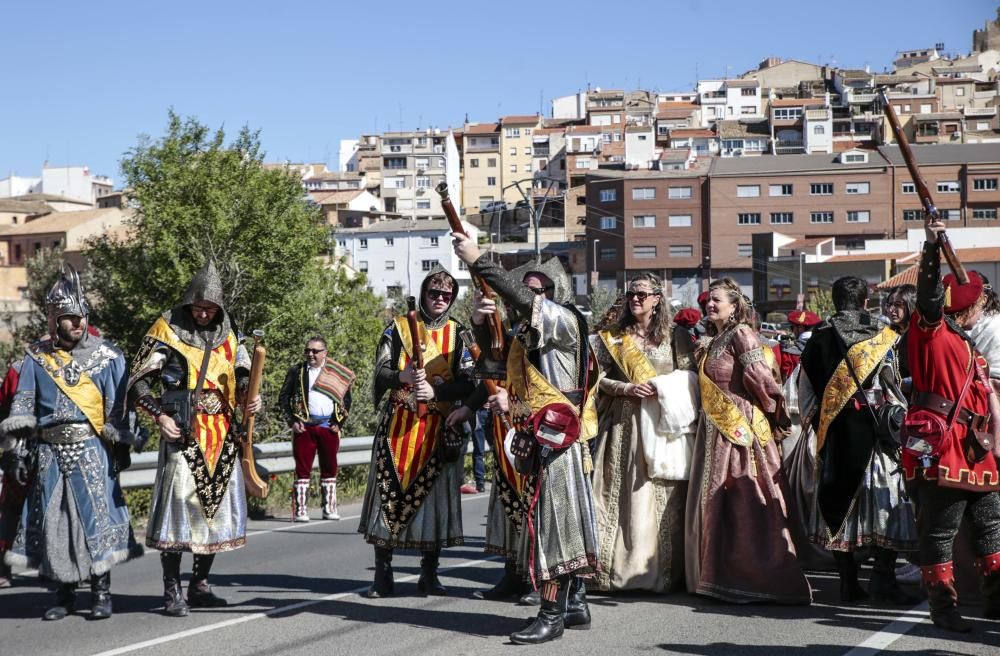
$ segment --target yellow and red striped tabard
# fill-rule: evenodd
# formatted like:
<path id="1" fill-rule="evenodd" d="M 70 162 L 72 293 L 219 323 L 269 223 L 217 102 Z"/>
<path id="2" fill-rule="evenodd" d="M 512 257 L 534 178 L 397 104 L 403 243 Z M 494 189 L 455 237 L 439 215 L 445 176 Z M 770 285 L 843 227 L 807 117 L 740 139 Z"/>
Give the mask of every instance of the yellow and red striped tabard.
<path id="1" fill-rule="evenodd" d="M 451 404 L 429 404 L 426 416 L 421 419 L 414 410 L 402 403 L 396 404 L 390 426 L 388 440 L 395 472 L 401 489 L 405 491 L 420 472 L 427 464 L 434 452 L 436 441 Z M 438 377 L 449 383 L 452 379 L 452 367 L 456 358 L 461 357 L 462 348 L 456 348 L 458 328 L 454 321 L 449 320 L 443 327 L 435 329 L 427 329 L 421 321 L 421 343 L 425 345 L 424 354 L 425 369 L 429 382 Z M 403 345 L 397 367 L 402 371 L 409 365 L 412 345 L 406 320 L 395 323 Z"/>
<path id="2" fill-rule="evenodd" d="M 504 446 L 507 431 L 502 422 L 499 414 L 494 413 L 492 420 L 493 453 L 502 478 L 515 492 L 519 496 L 523 495 L 525 487 L 525 477 L 518 473 L 508 458 Z M 508 389 L 512 407 L 516 399 L 513 392 Z M 502 381 L 496 381 L 499 387 L 509 387 Z"/>

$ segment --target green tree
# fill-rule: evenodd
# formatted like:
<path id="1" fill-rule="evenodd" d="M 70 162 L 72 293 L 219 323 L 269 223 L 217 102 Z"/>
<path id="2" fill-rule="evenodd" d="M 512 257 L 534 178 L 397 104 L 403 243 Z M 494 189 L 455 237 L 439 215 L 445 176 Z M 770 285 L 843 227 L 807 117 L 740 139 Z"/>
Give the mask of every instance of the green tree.
<path id="1" fill-rule="evenodd" d="M 328 229 L 317 210 L 306 202 L 299 179 L 283 170 L 264 169 L 258 133 L 244 127 L 228 145 L 223 129 L 213 131 L 193 118 L 183 118 L 170 111 L 165 135 L 156 140 L 144 135 L 120 163 L 133 210 L 122 233 L 102 235 L 88 242 L 89 283 L 95 298 L 94 321 L 128 353 L 134 353 L 142 337 L 158 315 L 179 301 L 188 282 L 209 257 L 215 261 L 223 281 L 226 307 L 240 330 L 264 329 L 268 355 L 263 392 L 267 411 L 261 418 L 262 433 L 281 431 L 276 400 L 287 367 L 300 360 L 305 340 L 312 334 L 323 334 L 330 345 L 330 355 L 358 373 L 351 431 L 361 434 L 371 429 L 373 413 L 366 385 L 370 384 L 374 347 L 381 330 L 381 300 L 367 289 L 365 277 L 349 278 L 341 269 L 323 267 Z"/>

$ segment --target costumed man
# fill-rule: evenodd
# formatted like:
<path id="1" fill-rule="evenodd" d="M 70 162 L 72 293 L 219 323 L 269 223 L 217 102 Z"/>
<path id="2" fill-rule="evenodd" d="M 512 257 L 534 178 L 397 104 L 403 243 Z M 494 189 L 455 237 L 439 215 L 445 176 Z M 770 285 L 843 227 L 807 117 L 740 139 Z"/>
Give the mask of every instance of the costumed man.
<path id="1" fill-rule="evenodd" d="M 438 266 L 422 281 L 416 320 L 417 335 L 412 334 L 406 315 L 398 317 L 387 327 L 377 347 L 373 389 L 375 405 L 381 405 L 373 446 L 372 459 L 358 530 L 375 550 L 375 571 L 373 583 L 366 595 L 371 599 L 394 595 L 394 583 L 391 563 L 394 549 L 418 549 L 422 554 L 418 591 L 427 595 L 447 595 L 437 576 L 441 549 L 464 544 L 460 488 L 464 478 L 464 460 L 460 452 L 467 436 L 448 431 L 444 420 L 454 404 L 470 396 L 475 386 L 467 374 L 472 364 L 459 336 L 463 326 L 448 315 L 460 289 L 455 277 Z M 414 349 L 421 348 L 424 368 L 415 368 Z"/>
<path id="2" fill-rule="evenodd" d="M 351 388 L 356 377 L 353 372 L 328 356 L 326 340 L 319 335 L 308 338 L 304 352 L 305 361 L 289 369 L 279 396 L 279 405 L 286 424 L 293 430 L 293 451 L 296 479 L 293 485 L 293 522 L 309 522 L 307 500 L 313 463 L 318 450 L 320 469 L 323 519 L 340 519 L 337 501 L 337 456 L 339 448 L 341 428 L 346 420 L 351 407 Z"/>
<path id="3" fill-rule="evenodd" d="M 788 380 L 798 364 L 805 346 L 815 329 L 822 321 L 816 313 L 806 310 L 798 310 L 788 313 L 788 320 L 791 326 L 793 340 L 782 340 L 780 346 L 779 363 L 782 380 Z"/>
<path id="4" fill-rule="evenodd" d="M 701 324 L 703 314 L 694 308 L 683 308 L 675 313 L 673 319 L 674 327 L 672 333 L 671 342 L 674 370 L 697 371 L 696 351 L 698 346 L 698 339 L 706 333 L 702 331 L 699 335 L 698 328 Z"/>
<path id="5" fill-rule="evenodd" d="M 961 285 L 952 273 L 940 279 L 940 235 L 946 228 L 940 220 L 928 223 L 918 271 L 917 306 L 908 330 L 908 356 L 913 388 L 905 424 L 907 436 L 903 453 L 903 465 L 907 479 L 917 486 L 919 498 L 919 557 L 924 585 L 928 591 L 931 620 L 938 626 L 955 632 L 968 632 L 973 628 L 959 613 L 952 558 L 953 543 L 964 515 L 971 521 L 973 547 L 983 579 L 984 616 L 1000 620 L 1000 479 L 997 465 L 1000 451 L 1000 404 L 988 380 L 988 366 L 965 331 L 971 329 L 981 316 L 986 299 L 981 277 L 975 271 L 968 271 L 969 282 Z"/>
<path id="6" fill-rule="evenodd" d="M 33 464 L 35 468 L 13 545 L 6 555 L 7 564 L 38 568 L 40 575 L 57 583 L 55 605 L 44 612 L 44 620 L 58 620 L 75 611 L 77 583 L 89 579 L 92 595 L 91 620 L 111 617 L 110 569 L 115 565 L 142 553 L 133 536 L 128 509 L 118 479 L 117 453 L 126 452 L 132 437 L 125 422 L 124 403 L 127 361 L 115 345 L 87 332 L 88 308 L 77 272 L 67 264 L 46 298 L 50 336 L 27 347 L 9 417 L 4 420 L 6 475 L 23 484 Z"/>
<path id="7" fill-rule="evenodd" d="M 801 369 L 819 402 L 804 401 L 819 410 L 799 411 L 816 432 L 819 479 L 812 504 L 810 534 L 812 541 L 832 551 L 840 578 L 840 600 L 849 604 L 870 598 L 875 602 L 901 605 L 917 603 L 917 599 L 902 590 L 895 577 L 897 553 L 916 551 L 915 518 L 899 466 L 899 434 L 879 425 L 886 418 L 899 420 L 894 429 L 899 429 L 906 408 L 892 349 L 898 338 L 896 332 L 874 319 L 865 309 L 869 287 L 863 279 L 848 276 L 835 280 L 831 292 L 836 311 L 829 322 L 816 330 L 801 355 Z M 853 552 L 871 547 L 875 560 L 867 594 L 858 584 L 858 565 Z"/>
<path id="8" fill-rule="evenodd" d="M 211 260 L 192 279 L 180 303 L 160 316 L 147 332 L 132 365 L 129 386 L 129 405 L 150 415 L 160 429 L 160 449 L 145 544 L 160 551 L 164 588 L 164 614 L 177 617 L 188 615 L 189 608 L 216 608 L 228 603 L 213 593 L 207 581 L 216 554 L 245 545 L 247 510 L 243 473 L 240 465 L 241 439 L 237 434 L 234 412 L 249 386 L 250 357 L 238 338 L 225 304 L 222 282 Z M 182 595 L 180 568 L 182 552 L 193 552 L 194 564 L 186 598 Z M 245 404 L 246 412 L 255 412 L 261 407 L 259 396 Z"/>
<path id="9" fill-rule="evenodd" d="M 486 405 L 489 409 L 488 437 L 491 441 L 495 464 L 487 515 L 484 551 L 504 558 L 504 573 L 500 581 L 490 589 L 474 592 L 474 598 L 492 600 L 521 597 L 520 604 L 536 606 L 540 603 L 537 592 L 527 590 L 517 570 L 518 548 L 525 514 L 530 498 L 527 477 L 517 471 L 513 460 L 504 447 L 509 418 L 501 409 L 500 396 L 507 397 L 507 381 L 503 363 L 482 359 L 477 368 L 479 377 L 494 379 L 498 386 L 497 395 L 490 396 L 485 384 L 480 383 L 464 405 L 451 413 L 447 420 L 448 424 L 456 426 L 471 419 L 476 408 Z M 474 309 L 471 319 L 477 343 L 481 345 L 482 352 L 487 353 L 492 340 L 487 323 L 488 319 L 498 311 L 496 302 L 475 291 Z M 504 347 L 509 348 L 511 335 L 507 334 Z"/>
<path id="10" fill-rule="evenodd" d="M 4 556 L 13 543 L 27 490 L 27 480 L 19 481 L 5 475 L 0 467 L 0 588 L 10 587 L 12 583 L 11 567 L 6 564 Z M 23 359 L 18 359 L 11 364 L 0 386 L 0 422 L 9 416 L 18 381 Z M 0 466 L 4 455 L 0 454 Z M 0 446 L 4 441 L 0 436 Z M 26 470 L 23 475 L 28 476 Z M 13 454 L 8 458 L 14 458 Z"/>
<path id="11" fill-rule="evenodd" d="M 588 628 L 592 622 L 582 577 L 592 577 L 599 567 L 596 518 L 589 472 L 593 469 L 587 441 L 597 433 L 596 413 L 588 386 L 596 385 L 597 375 L 591 376 L 586 321 L 574 307 L 570 281 L 558 259 L 553 258 L 544 263 L 532 263 L 510 273 L 481 254 L 475 242 L 458 233 L 453 233 L 455 253 L 500 296 L 512 317 L 518 321 L 507 359 L 508 396 L 497 399 L 500 411 L 509 411 L 519 433 L 511 450 L 521 461 L 517 468 L 529 472 L 533 494 L 521 531 L 518 561 L 521 574 L 540 586 L 541 607 L 535 622 L 509 637 L 516 644 L 538 644 L 561 637 L 565 628 Z"/>

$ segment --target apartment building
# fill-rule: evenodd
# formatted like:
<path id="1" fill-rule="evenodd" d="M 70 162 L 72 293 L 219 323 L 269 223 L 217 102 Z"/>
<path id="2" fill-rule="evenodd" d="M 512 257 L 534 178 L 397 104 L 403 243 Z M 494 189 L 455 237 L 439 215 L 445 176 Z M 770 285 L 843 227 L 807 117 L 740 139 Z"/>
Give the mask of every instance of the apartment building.
<path id="1" fill-rule="evenodd" d="M 602 141 L 608 143 L 624 140 L 624 134 L 623 130 L 626 122 L 625 102 L 626 94 L 623 90 L 603 90 L 599 87 L 588 93 L 586 105 L 588 125 L 601 127 Z"/>
<path id="2" fill-rule="evenodd" d="M 466 124 L 463 130 L 463 187 L 461 205 L 465 215 L 478 214 L 481 210 L 500 198 L 501 182 L 500 123 L 488 123 Z"/>
<path id="3" fill-rule="evenodd" d="M 671 286 L 680 286 L 699 276 L 706 253 L 704 236 L 708 220 L 704 192 L 709 163 L 703 160 L 690 169 L 656 171 L 600 170 L 587 175 L 586 216 L 588 256 L 588 269 L 592 272 L 591 283 L 622 290 L 629 276 L 643 270 L 656 271 Z"/>
<path id="4" fill-rule="evenodd" d="M 538 115 L 514 115 L 502 117 L 499 122 L 500 132 L 501 173 L 500 178 L 501 189 L 499 199 L 509 203 L 515 203 L 524 199 L 517 187 L 509 186 L 516 182 L 523 181 L 522 187 L 526 193 L 531 186 L 533 175 L 533 131 L 542 128 L 542 117 Z"/>
<path id="5" fill-rule="evenodd" d="M 544 127 L 533 131 L 533 163 L 532 168 L 536 181 L 536 187 L 546 187 L 552 184 L 558 184 L 560 189 L 565 189 L 568 182 L 566 160 L 567 127 Z"/>
<path id="6" fill-rule="evenodd" d="M 13 175 L 0 180 L 0 197 L 21 197 L 31 194 L 43 194 L 86 203 L 92 207 L 96 207 L 98 199 L 111 193 L 113 185 L 110 177 L 93 174 L 87 166 L 50 166 L 45 162 L 40 177 L 24 177 Z"/>
<path id="7" fill-rule="evenodd" d="M 439 196 L 434 190 L 439 183 L 447 181 L 455 197 L 459 197 L 459 168 L 457 147 L 452 134 L 437 129 L 424 131 L 402 132 L 389 132 L 381 135 L 380 144 L 382 179 L 382 196 L 385 211 L 415 218 L 429 218 L 443 216 Z"/>

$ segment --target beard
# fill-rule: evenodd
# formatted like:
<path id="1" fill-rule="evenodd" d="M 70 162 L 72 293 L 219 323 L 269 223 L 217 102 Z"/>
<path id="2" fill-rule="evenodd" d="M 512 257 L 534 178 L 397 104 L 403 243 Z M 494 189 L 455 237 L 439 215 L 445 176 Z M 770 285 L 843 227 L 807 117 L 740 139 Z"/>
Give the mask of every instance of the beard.
<path id="1" fill-rule="evenodd" d="M 81 324 L 81 327 L 77 329 L 71 328 L 73 327 L 65 328 L 59 325 L 56 330 L 56 335 L 58 342 L 75 347 L 83 338 L 86 334 L 86 326 Z M 73 335 L 74 331 L 80 331 L 81 335 Z"/>

